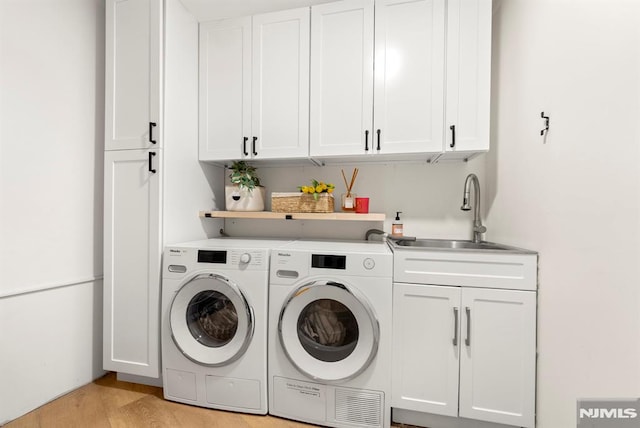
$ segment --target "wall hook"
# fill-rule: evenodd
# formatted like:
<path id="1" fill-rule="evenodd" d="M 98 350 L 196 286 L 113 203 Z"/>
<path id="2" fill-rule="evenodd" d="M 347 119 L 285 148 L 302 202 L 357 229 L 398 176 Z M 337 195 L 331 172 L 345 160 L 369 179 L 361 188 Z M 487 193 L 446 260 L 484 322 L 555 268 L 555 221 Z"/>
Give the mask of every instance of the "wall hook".
<path id="1" fill-rule="evenodd" d="M 544 116 L 544 111 L 542 112 L 541 113 L 541 119 L 542 117 L 545 121 L 545 128 L 540 131 L 540 135 L 543 136 L 544 136 L 546 131 L 547 133 L 549 129 L 549 116 Z"/>

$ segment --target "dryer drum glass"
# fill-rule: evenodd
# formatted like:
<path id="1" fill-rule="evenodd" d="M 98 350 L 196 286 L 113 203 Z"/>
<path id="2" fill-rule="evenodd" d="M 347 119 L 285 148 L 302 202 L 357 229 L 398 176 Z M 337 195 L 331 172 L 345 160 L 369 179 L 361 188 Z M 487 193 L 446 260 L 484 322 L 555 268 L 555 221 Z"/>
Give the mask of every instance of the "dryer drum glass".
<path id="1" fill-rule="evenodd" d="M 344 305 L 336 300 L 328 299 L 318 299 L 307 305 L 301 312 L 298 318 L 297 332 L 301 345 L 312 357 L 325 362 L 333 362 L 340 361 L 348 357 L 353 351 L 358 343 L 359 331 L 357 321 L 352 312 Z"/>
<path id="2" fill-rule="evenodd" d="M 211 290 L 208 290 L 197 293 L 191 300 L 187 308 L 186 319 L 189 330 L 192 336 L 199 342 L 205 346 L 218 348 L 225 345 L 231 341 L 235 335 L 238 327 L 238 315 L 235 307 L 228 297 L 219 292 Z"/>

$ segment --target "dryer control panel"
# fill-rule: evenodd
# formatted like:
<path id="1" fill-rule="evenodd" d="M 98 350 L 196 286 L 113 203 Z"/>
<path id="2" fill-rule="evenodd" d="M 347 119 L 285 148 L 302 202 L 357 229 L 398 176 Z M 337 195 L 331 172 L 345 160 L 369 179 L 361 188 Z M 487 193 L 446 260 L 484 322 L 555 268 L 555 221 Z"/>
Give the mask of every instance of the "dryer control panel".
<path id="1" fill-rule="evenodd" d="M 248 249 L 211 249 L 170 247 L 165 250 L 164 257 L 164 262 L 166 269 L 169 273 L 182 274 L 198 269 L 242 270 L 265 271 L 268 269 L 269 257 L 269 253 L 267 249 L 252 248 Z"/>
<path id="2" fill-rule="evenodd" d="M 379 277 L 392 277 L 393 265 L 391 253 L 377 254 L 372 252 L 366 253 L 342 252 L 338 249 L 332 252 L 312 250 L 306 251 L 283 248 L 272 251 L 270 275 L 273 284 L 285 284 L 297 282 L 301 278 L 316 275 L 320 276 L 335 275 L 342 276 Z"/>

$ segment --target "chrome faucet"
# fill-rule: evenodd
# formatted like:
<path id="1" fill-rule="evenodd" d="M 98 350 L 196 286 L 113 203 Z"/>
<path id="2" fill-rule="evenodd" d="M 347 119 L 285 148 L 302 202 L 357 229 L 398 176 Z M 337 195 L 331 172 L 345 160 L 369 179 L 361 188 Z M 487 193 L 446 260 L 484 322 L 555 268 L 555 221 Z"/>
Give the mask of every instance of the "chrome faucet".
<path id="1" fill-rule="evenodd" d="M 476 175 L 472 173 L 467 176 L 465 181 L 464 188 L 463 203 L 460 210 L 467 211 L 471 210 L 471 206 L 469 202 L 471 190 L 471 183 L 473 183 L 474 191 L 474 199 L 473 206 L 474 210 L 473 227 L 473 242 L 476 243 L 482 242 L 482 234 L 486 232 L 486 227 L 482 225 L 482 222 L 480 214 L 480 188 L 478 179 Z"/>

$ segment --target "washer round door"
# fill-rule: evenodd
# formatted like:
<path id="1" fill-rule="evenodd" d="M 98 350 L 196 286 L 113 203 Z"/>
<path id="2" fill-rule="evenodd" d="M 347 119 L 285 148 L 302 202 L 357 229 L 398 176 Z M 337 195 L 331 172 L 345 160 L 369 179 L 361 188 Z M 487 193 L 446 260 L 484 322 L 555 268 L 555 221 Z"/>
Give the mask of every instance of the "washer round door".
<path id="1" fill-rule="evenodd" d="M 377 352 L 379 340 L 379 324 L 367 300 L 354 288 L 335 281 L 318 280 L 307 283 L 295 289 L 288 297 L 280 313 L 278 329 L 280 342 L 289 361 L 301 372 L 314 379 L 324 381 L 341 381 L 355 378 L 370 365 Z"/>
<path id="2" fill-rule="evenodd" d="M 252 339 L 254 330 L 254 318 L 253 311 L 239 287 L 228 279 L 217 274 L 201 274 L 195 276 L 183 285 L 175 295 L 170 308 L 170 325 L 172 337 L 176 345 L 186 357 L 199 364 L 210 366 L 221 366 L 231 363 L 243 355 Z"/>

